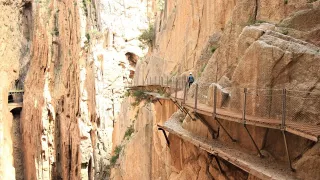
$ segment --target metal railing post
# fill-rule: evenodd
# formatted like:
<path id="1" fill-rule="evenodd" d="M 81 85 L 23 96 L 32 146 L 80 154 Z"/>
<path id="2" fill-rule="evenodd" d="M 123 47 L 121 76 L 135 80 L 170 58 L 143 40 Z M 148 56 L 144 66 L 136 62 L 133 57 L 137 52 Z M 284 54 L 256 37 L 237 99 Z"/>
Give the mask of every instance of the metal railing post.
<path id="1" fill-rule="evenodd" d="M 167 77 L 166 86 L 169 86 L 168 75 Z"/>
<path id="2" fill-rule="evenodd" d="M 163 83 L 163 77 L 161 77 L 161 86 L 165 85 Z"/>
<path id="3" fill-rule="evenodd" d="M 286 89 L 283 89 L 282 94 L 282 118 L 281 129 L 285 129 L 286 114 Z"/>
<path id="4" fill-rule="evenodd" d="M 176 81 L 175 94 L 175 100 L 177 100 L 177 96 L 178 86 L 177 88 L 178 84 L 178 80 Z"/>
<path id="5" fill-rule="evenodd" d="M 246 108 L 247 94 L 247 88 L 244 88 L 244 97 L 243 108 L 243 112 L 242 119 L 244 124 L 246 124 L 246 116 L 245 118 L 246 112 Z"/>
<path id="6" fill-rule="evenodd" d="M 194 110 L 196 113 L 197 108 L 197 104 L 198 94 L 198 84 L 196 84 L 195 98 L 195 106 Z"/>
<path id="7" fill-rule="evenodd" d="M 217 87 L 218 86 L 214 85 L 213 96 L 213 118 L 216 118 L 216 111 L 217 97 Z"/>
<path id="8" fill-rule="evenodd" d="M 185 104 L 186 98 L 186 91 L 187 83 L 185 83 L 184 90 L 184 95 L 183 93 L 184 97 L 183 100 L 183 104 Z"/>

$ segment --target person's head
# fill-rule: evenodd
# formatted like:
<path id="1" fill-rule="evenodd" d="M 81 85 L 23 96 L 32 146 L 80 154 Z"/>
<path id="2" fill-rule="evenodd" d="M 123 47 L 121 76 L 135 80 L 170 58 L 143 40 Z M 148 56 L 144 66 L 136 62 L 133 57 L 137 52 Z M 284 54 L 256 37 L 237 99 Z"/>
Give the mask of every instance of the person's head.
<path id="1" fill-rule="evenodd" d="M 192 72 L 190 72 L 189 75 L 192 76 Z"/>

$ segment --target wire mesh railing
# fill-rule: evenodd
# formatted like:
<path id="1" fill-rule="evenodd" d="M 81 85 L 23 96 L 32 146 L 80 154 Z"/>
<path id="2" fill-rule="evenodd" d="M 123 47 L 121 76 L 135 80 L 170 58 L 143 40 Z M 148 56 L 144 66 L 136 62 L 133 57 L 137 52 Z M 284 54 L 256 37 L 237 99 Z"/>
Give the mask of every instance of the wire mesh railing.
<path id="1" fill-rule="evenodd" d="M 255 88 L 231 87 L 223 87 L 216 83 L 207 83 L 195 82 L 190 89 L 186 77 L 171 77 L 167 76 L 163 77 L 159 76 L 155 76 L 147 78 L 145 85 L 156 85 L 166 87 L 168 92 L 172 98 L 178 98 L 182 99 L 183 103 L 187 103 L 196 110 L 201 106 L 205 105 L 208 107 L 212 107 L 213 115 L 220 109 L 237 114 L 241 114 L 243 122 L 245 123 L 248 117 L 257 117 L 258 120 L 262 120 L 266 122 L 281 124 L 281 127 L 285 127 L 286 122 L 292 122 L 317 123 L 320 118 L 320 93 L 312 93 L 307 91 L 285 90 L 287 89 Z"/>

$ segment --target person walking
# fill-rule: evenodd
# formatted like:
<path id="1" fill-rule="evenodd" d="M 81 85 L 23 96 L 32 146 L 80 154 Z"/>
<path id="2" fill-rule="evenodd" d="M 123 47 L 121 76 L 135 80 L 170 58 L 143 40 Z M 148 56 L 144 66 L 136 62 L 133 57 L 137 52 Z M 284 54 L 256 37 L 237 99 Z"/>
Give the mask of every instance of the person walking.
<path id="1" fill-rule="evenodd" d="M 189 74 L 188 81 L 189 85 L 189 89 L 190 87 L 194 81 L 194 78 L 191 71 Z"/>

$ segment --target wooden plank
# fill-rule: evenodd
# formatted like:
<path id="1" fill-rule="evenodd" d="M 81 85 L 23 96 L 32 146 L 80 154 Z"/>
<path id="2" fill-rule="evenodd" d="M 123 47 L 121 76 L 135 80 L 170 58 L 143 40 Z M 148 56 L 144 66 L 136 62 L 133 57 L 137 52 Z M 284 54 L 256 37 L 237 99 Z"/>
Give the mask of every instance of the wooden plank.
<path id="1" fill-rule="evenodd" d="M 251 155 L 229 145 L 226 145 L 216 140 L 213 140 L 198 136 L 186 130 L 181 127 L 181 123 L 177 120 L 169 119 L 163 126 L 157 125 L 160 127 L 184 140 L 185 140 L 206 151 L 211 154 L 218 156 L 223 159 L 251 174 L 261 179 L 297 179 L 294 173 L 291 172 L 284 164 L 280 164 L 276 162 L 270 158 L 260 158 L 255 155 Z"/>

